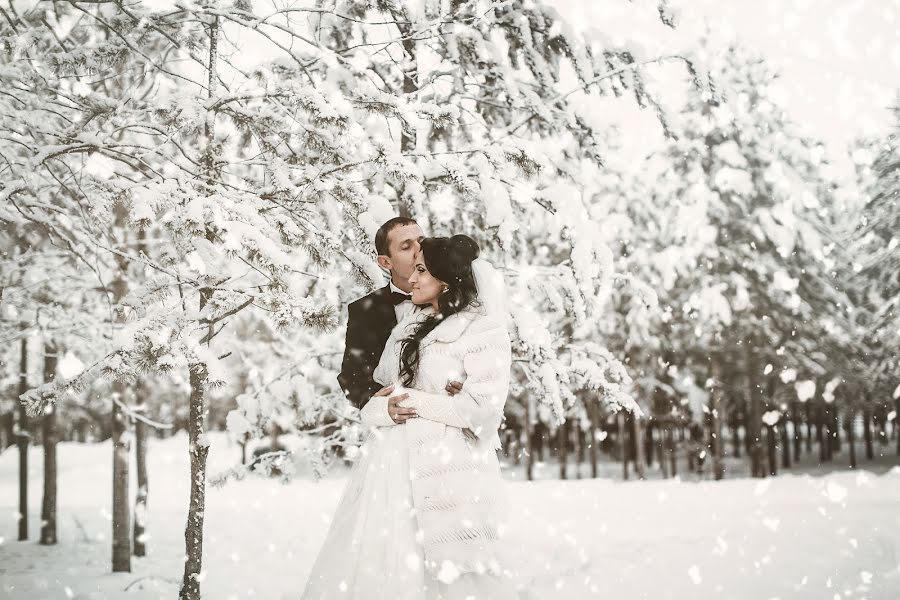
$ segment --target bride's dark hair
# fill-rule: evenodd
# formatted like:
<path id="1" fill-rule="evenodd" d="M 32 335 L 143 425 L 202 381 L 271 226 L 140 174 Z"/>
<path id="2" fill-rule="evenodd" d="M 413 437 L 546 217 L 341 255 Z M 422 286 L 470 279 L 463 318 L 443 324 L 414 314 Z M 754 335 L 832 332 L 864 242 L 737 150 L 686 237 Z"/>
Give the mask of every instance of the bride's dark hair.
<path id="1" fill-rule="evenodd" d="M 399 372 L 402 385 L 409 387 L 415 381 L 419 359 L 419 350 L 422 339 L 444 319 L 473 305 L 477 305 L 477 290 L 472 270 L 472 262 L 478 257 L 480 250 L 478 244 L 468 236 L 460 234 L 449 237 L 434 237 L 422 239 L 420 245 L 425 265 L 430 274 L 447 285 L 447 291 L 440 294 L 438 298 L 438 312 L 422 321 L 409 336 L 402 341 Z"/>

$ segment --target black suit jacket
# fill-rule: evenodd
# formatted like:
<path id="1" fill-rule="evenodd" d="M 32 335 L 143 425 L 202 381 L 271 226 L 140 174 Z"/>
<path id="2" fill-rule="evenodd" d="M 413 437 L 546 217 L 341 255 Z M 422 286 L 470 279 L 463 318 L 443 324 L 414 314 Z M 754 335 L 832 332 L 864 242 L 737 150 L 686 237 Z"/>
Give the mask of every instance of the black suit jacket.
<path id="1" fill-rule="evenodd" d="M 373 372 L 379 361 L 387 340 L 397 322 L 389 284 L 353 302 L 348 305 L 348 320 L 341 371 L 338 377 L 338 382 L 350 401 L 360 410 L 373 394 L 382 387 L 373 380 Z"/>

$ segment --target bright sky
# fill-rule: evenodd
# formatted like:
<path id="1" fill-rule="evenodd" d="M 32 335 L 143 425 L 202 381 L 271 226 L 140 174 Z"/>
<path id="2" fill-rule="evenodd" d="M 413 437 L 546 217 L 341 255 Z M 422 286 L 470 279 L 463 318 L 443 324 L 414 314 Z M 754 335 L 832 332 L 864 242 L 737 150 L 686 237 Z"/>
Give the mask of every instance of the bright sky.
<path id="1" fill-rule="evenodd" d="M 662 54 L 690 46 L 709 26 L 714 43 L 724 44 L 733 39 L 762 54 L 783 76 L 777 99 L 806 133 L 826 142 L 833 160 L 842 161 L 846 146 L 861 135 L 884 135 L 892 123 L 888 107 L 897 103 L 896 95 L 900 89 L 900 0 L 669 0 L 679 18 L 675 33 L 658 23 L 655 0 L 603 0 L 549 0 L 573 26 L 589 34 L 595 28 L 623 40 L 637 41 L 647 46 L 648 54 Z"/>
<path id="2" fill-rule="evenodd" d="M 710 30 L 713 43 L 724 46 L 733 39 L 762 54 L 784 76 L 775 98 L 786 108 L 790 117 L 809 135 L 826 142 L 832 161 L 843 165 L 844 175 L 849 175 L 850 165 L 845 148 L 859 136 L 885 135 L 892 123 L 888 107 L 897 104 L 900 90 L 900 0 L 668 0 L 679 18 L 675 32 L 660 24 L 656 9 L 658 0 L 544 0 L 556 7 L 576 31 L 643 45 L 647 56 L 656 56 L 692 46 L 703 33 Z M 659 136 L 658 126 L 637 115 L 629 124 L 634 154 L 647 150 Z M 672 75 L 659 70 L 663 101 L 677 99 L 676 92 L 665 87 Z M 259 60 L 265 60 L 249 37 L 242 51 Z M 147 0 L 147 4 L 158 9 L 172 4 L 173 0 Z M 253 0 L 258 13 L 272 6 L 270 0 Z M 423 0 L 404 0 L 417 5 Z"/>

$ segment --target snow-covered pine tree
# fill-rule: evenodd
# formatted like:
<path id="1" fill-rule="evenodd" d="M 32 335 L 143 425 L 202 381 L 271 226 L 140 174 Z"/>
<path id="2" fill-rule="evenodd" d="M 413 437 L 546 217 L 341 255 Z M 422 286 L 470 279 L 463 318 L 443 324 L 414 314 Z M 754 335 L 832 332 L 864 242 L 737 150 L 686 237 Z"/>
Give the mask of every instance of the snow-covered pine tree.
<path id="1" fill-rule="evenodd" d="M 691 93 L 682 116 L 682 135 L 668 146 L 666 162 L 659 179 L 661 223 L 668 223 L 683 245 L 697 248 L 691 267 L 671 279 L 661 303 L 666 310 L 665 331 L 670 356 L 682 356 L 701 382 L 716 373 L 733 380 L 711 382 L 748 399 L 747 424 L 751 439 L 753 474 L 764 475 L 761 425 L 765 400 L 771 401 L 778 384 L 775 364 L 823 374 L 829 366 L 829 347 L 809 347 L 840 337 L 847 326 L 840 315 L 848 300 L 829 277 L 831 189 L 821 170 L 822 146 L 801 136 L 767 92 L 775 76 L 764 62 L 732 47 L 711 70 L 728 100 L 719 103 Z M 660 265 L 671 271 L 663 248 L 659 250 Z M 733 392 L 743 386 L 743 394 Z"/>
<path id="2" fill-rule="evenodd" d="M 864 369 L 866 403 L 863 408 L 867 455 L 871 454 L 871 420 L 874 411 L 889 414 L 896 420 L 900 414 L 900 363 L 896 360 L 900 350 L 900 253 L 900 173 L 900 101 L 893 110 L 894 120 L 891 131 L 881 139 L 864 141 L 857 145 L 854 156 L 857 160 L 857 174 L 862 193 L 860 205 L 853 215 L 851 244 L 853 261 L 849 287 L 859 309 L 857 316 L 864 353 L 860 362 Z M 900 435 L 896 451 L 900 456 Z"/>

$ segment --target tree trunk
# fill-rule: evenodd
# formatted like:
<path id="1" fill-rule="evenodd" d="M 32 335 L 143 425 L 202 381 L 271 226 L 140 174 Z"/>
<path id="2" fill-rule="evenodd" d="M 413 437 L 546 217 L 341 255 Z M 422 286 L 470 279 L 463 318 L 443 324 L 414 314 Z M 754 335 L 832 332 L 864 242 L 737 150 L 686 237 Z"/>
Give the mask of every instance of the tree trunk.
<path id="1" fill-rule="evenodd" d="M 632 415 L 633 423 L 632 433 L 634 437 L 634 444 L 635 454 L 634 458 L 635 470 L 638 479 L 645 480 L 645 466 L 643 436 L 642 437 L 643 426 L 639 417 Z"/>
<path id="2" fill-rule="evenodd" d="M 205 395 L 208 373 L 205 364 L 192 362 L 189 366 L 189 381 L 190 389 L 188 430 L 190 465 L 190 498 L 185 533 L 185 547 L 183 579 L 179 595 L 180 600 L 200 600 L 200 585 L 202 565 L 203 531 L 205 508 L 206 465 L 209 448 L 204 430 L 205 408 Z M 215 112 L 207 111 L 204 126 L 204 136 L 206 144 L 203 160 L 209 193 L 213 193 L 214 177 L 216 170 L 213 143 L 215 136 Z M 217 70 L 219 21 L 216 15 L 210 22 L 208 62 L 208 99 L 215 98 L 218 78 Z M 203 311 L 212 294 L 211 288 L 201 288 L 198 308 Z M 207 239 L 213 240 L 213 232 L 206 230 Z M 212 336 L 213 330 L 210 323 L 207 336 Z"/>
<path id="3" fill-rule="evenodd" d="M 777 443 L 776 439 L 777 435 L 775 426 L 766 424 L 767 455 L 768 461 L 768 474 L 771 476 L 777 476 Z"/>
<path id="4" fill-rule="evenodd" d="M 793 437 L 794 445 L 794 460 L 798 461 L 800 457 L 802 446 L 802 418 L 800 412 L 799 402 L 795 401 L 792 404 L 792 418 L 794 439 Z"/>
<path id="5" fill-rule="evenodd" d="M 579 419 L 574 422 L 574 431 L 575 435 L 574 439 L 576 447 L 576 467 L 575 471 L 577 480 L 581 478 L 581 465 L 583 464 L 585 457 L 585 435 L 581 420 Z"/>
<path id="6" fill-rule="evenodd" d="M 116 381 L 113 387 L 112 432 L 113 458 L 112 504 L 113 509 L 112 532 L 112 572 L 131 572 L 131 563 L 129 485 L 130 442 L 128 428 L 128 418 L 123 409 L 126 398 L 126 384 Z"/>
<path id="7" fill-rule="evenodd" d="M 138 418 L 135 422 L 135 449 L 137 480 L 137 489 L 135 501 L 133 536 L 133 555 L 141 557 L 146 556 L 146 534 L 148 489 L 149 489 L 146 459 L 147 455 L 147 425 Z M 143 412 L 145 406 L 142 401 L 136 410 Z"/>
<path id="8" fill-rule="evenodd" d="M 561 481 L 567 479 L 568 438 L 569 428 L 569 422 L 567 419 L 559 426 L 557 434 L 559 459 L 560 477 Z"/>
<path id="9" fill-rule="evenodd" d="M 248 443 L 251 438 L 249 433 L 244 433 L 242 439 L 238 442 L 241 450 L 241 465 L 247 465 L 247 447 Z"/>
<path id="10" fill-rule="evenodd" d="M 185 541 L 186 547 L 184 572 L 180 596 L 180 600 L 200 600 L 200 576 L 202 565 L 202 550 L 205 501 L 206 465 L 209 447 L 204 433 L 205 391 L 207 374 L 204 365 L 192 364 L 190 368 L 190 383 L 191 391 L 189 411 L 189 421 L 190 489 L 190 501 L 187 522 L 185 530 Z"/>
<path id="11" fill-rule="evenodd" d="M 755 353 L 755 346 L 749 339 L 746 347 L 747 377 L 747 388 L 749 408 L 747 433 L 750 446 L 751 471 L 753 477 L 765 477 L 766 472 L 763 466 L 763 457 L 761 421 L 762 411 L 761 390 L 757 389 L 756 378 L 759 371 Z"/>
<path id="12" fill-rule="evenodd" d="M 18 541 L 28 540 L 28 457 L 30 438 L 30 424 L 24 404 L 19 400 L 18 405 L 17 444 L 19 456 L 19 506 Z M 23 336 L 20 346 L 20 368 L 18 392 L 20 396 L 28 391 L 27 372 L 27 338 Z"/>
<path id="13" fill-rule="evenodd" d="M 872 416 L 870 398 L 866 397 L 866 405 L 863 411 L 863 430 L 865 446 L 865 452 L 867 460 L 873 460 L 874 458 L 873 440 L 871 424 Z"/>
<path id="14" fill-rule="evenodd" d="M 645 439 L 644 443 L 646 460 L 646 466 L 651 467 L 653 463 L 655 451 L 655 431 L 657 428 L 652 416 L 648 420 L 647 425 L 645 428 Z"/>
<path id="15" fill-rule="evenodd" d="M 782 454 L 782 467 L 788 470 L 791 466 L 791 445 L 788 430 L 788 425 L 789 421 L 786 414 L 780 421 L 781 446 Z"/>
<path id="16" fill-rule="evenodd" d="M 813 426 L 812 411 L 812 407 L 811 403 L 808 399 L 805 403 L 806 431 L 806 450 L 807 454 L 812 454 L 812 430 Z"/>
<path id="17" fill-rule="evenodd" d="M 857 462 L 855 448 L 854 417 L 854 412 L 848 409 L 846 418 L 848 426 L 847 431 L 847 440 L 849 447 L 849 462 L 850 468 L 855 469 L 857 468 Z"/>
<path id="18" fill-rule="evenodd" d="M 403 96 L 411 102 L 415 99 L 414 93 L 418 91 L 417 35 L 413 28 L 414 23 L 405 7 L 400 3 L 391 11 L 391 15 L 401 35 L 401 43 L 404 54 L 402 65 L 403 73 Z M 417 143 L 415 125 L 414 121 L 406 124 L 401 119 L 401 154 L 411 154 L 415 152 Z M 413 217 L 415 202 L 406 184 L 401 184 L 402 188 L 398 194 L 398 216 Z"/>
<path id="19" fill-rule="evenodd" d="M 657 458 L 663 478 L 666 479 L 669 477 L 669 464 L 666 455 L 666 445 L 668 425 L 658 420 L 656 422 L 656 427 L 658 431 L 657 440 Z"/>
<path id="20" fill-rule="evenodd" d="M 542 422 L 535 422 L 533 429 L 533 434 L 534 438 L 533 442 L 535 451 L 535 459 L 539 462 L 544 462 L 544 456 L 545 450 L 544 445 L 546 428 Z"/>
<path id="21" fill-rule="evenodd" d="M 623 411 L 620 410 L 617 415 L 618 434 L 621 457 L 623 464 L 623 479 L 628 480 L 629 471 L 628 468 L 628 453 L 626 437 L 625 417 Z"/>
<path id="22" fill-rule="evenodd" d="M 832 404 L 830 414 L 831 412 L 831 447 L 832 455 L 841 452 L 841 437 L 840 416 L 838 407 L 836 404 Z"/>
<path id="23" fill-rule="evenodd" d="M 673 477 L 677 477 L 677 454 L 676 450 L 677 444 L 676 435 L 676 431 L 673 427 L 669 427 L 667 431 L 668 435 L 668 459 L 669 457 L 671 476 Z"/>
<path id="24" fill-rule="evenodd" d="M 535 446 L 535 429 L 531 419 L 532 411 L 531 404 L 532 400 L 529 396 L 525 404 L 525 421 L 526 443 L 527 452 L 526 461 L 526 479 L 533 482 L 533 469 L 536 449 Z"/>
<path id="25" fill-rule="evenodd" d="M 831 405 L 827 403 L 822 398 L 821 402 L 823 407 L 822 420 L 823 429 L 822 450 L 824 454 L 824 461 L 829 461 L 832 459 L 831 426 L 832 421 L 831 414 Z"/>
<path id="26" fill-rule="evenodd" d="M 820 462 L 824 462 L 826 459 L 826 442 L 827 436 L 824 430 L 824 413 L 825 409 L 824 404 L 824 400 L 819 397 L 817 392 L 815 399 L 816 405 L 815 409 L 816 411 L 815 422 L 816 428 L 816 438 L 819 449 L 819 454 Z"/>
<path id="27" fill-rule="evenodd" d="M 724 469 L 722 439 L 722 427 L 721 376 L 719 360 L 717 356 L 711 357 L 710 370 L 710 377 L 713 383 L 713 388 L 711 391 L 711 417 L 712 467 L 715 480 L 720 480 L 724 478 Z"/>
<path id="28" fill-rule="evenodd" d="M 895 402 L 895 412 L 894 429 L 897 433 L 896 450 L 897 456 L 900 456 L 900 398 L 897 398 Z"/>
<path id="29" fill-rule="evenodd" d="M 44 460 L 42 511 L 41 515 L 42 523 L 40 537 L 40 545 L 52 545 L 57 543 L 57 443 L 58 439 L 57 422 L 58 405 L 52 404 L 46 408 L 42 421 Z M 46 384 L 54 381 L 58 359 L 57 348 L 53 343 L 45 343 L 44 350 L 44 362 L 43 379 Z"/>
<path id="30" fill-rule="evenodd" d="M 732 438 L 733 452 L 734 458 L 741 458 L 741 445 L 740 426 L 737 422 L 732 428 Z"/>
<path id="31" fill-rule="evenodd" d="M 588 445 L 589 457 L 591 465 L 591 478 L 597 478 L 598 474 L 598 449 L 597 428 L 596 424 L 597 418 L 597 414 L 596 403 L 592 401 L 589 407 L 589 411 L 590 425 L 588 433 L 589 437 Z"/>

